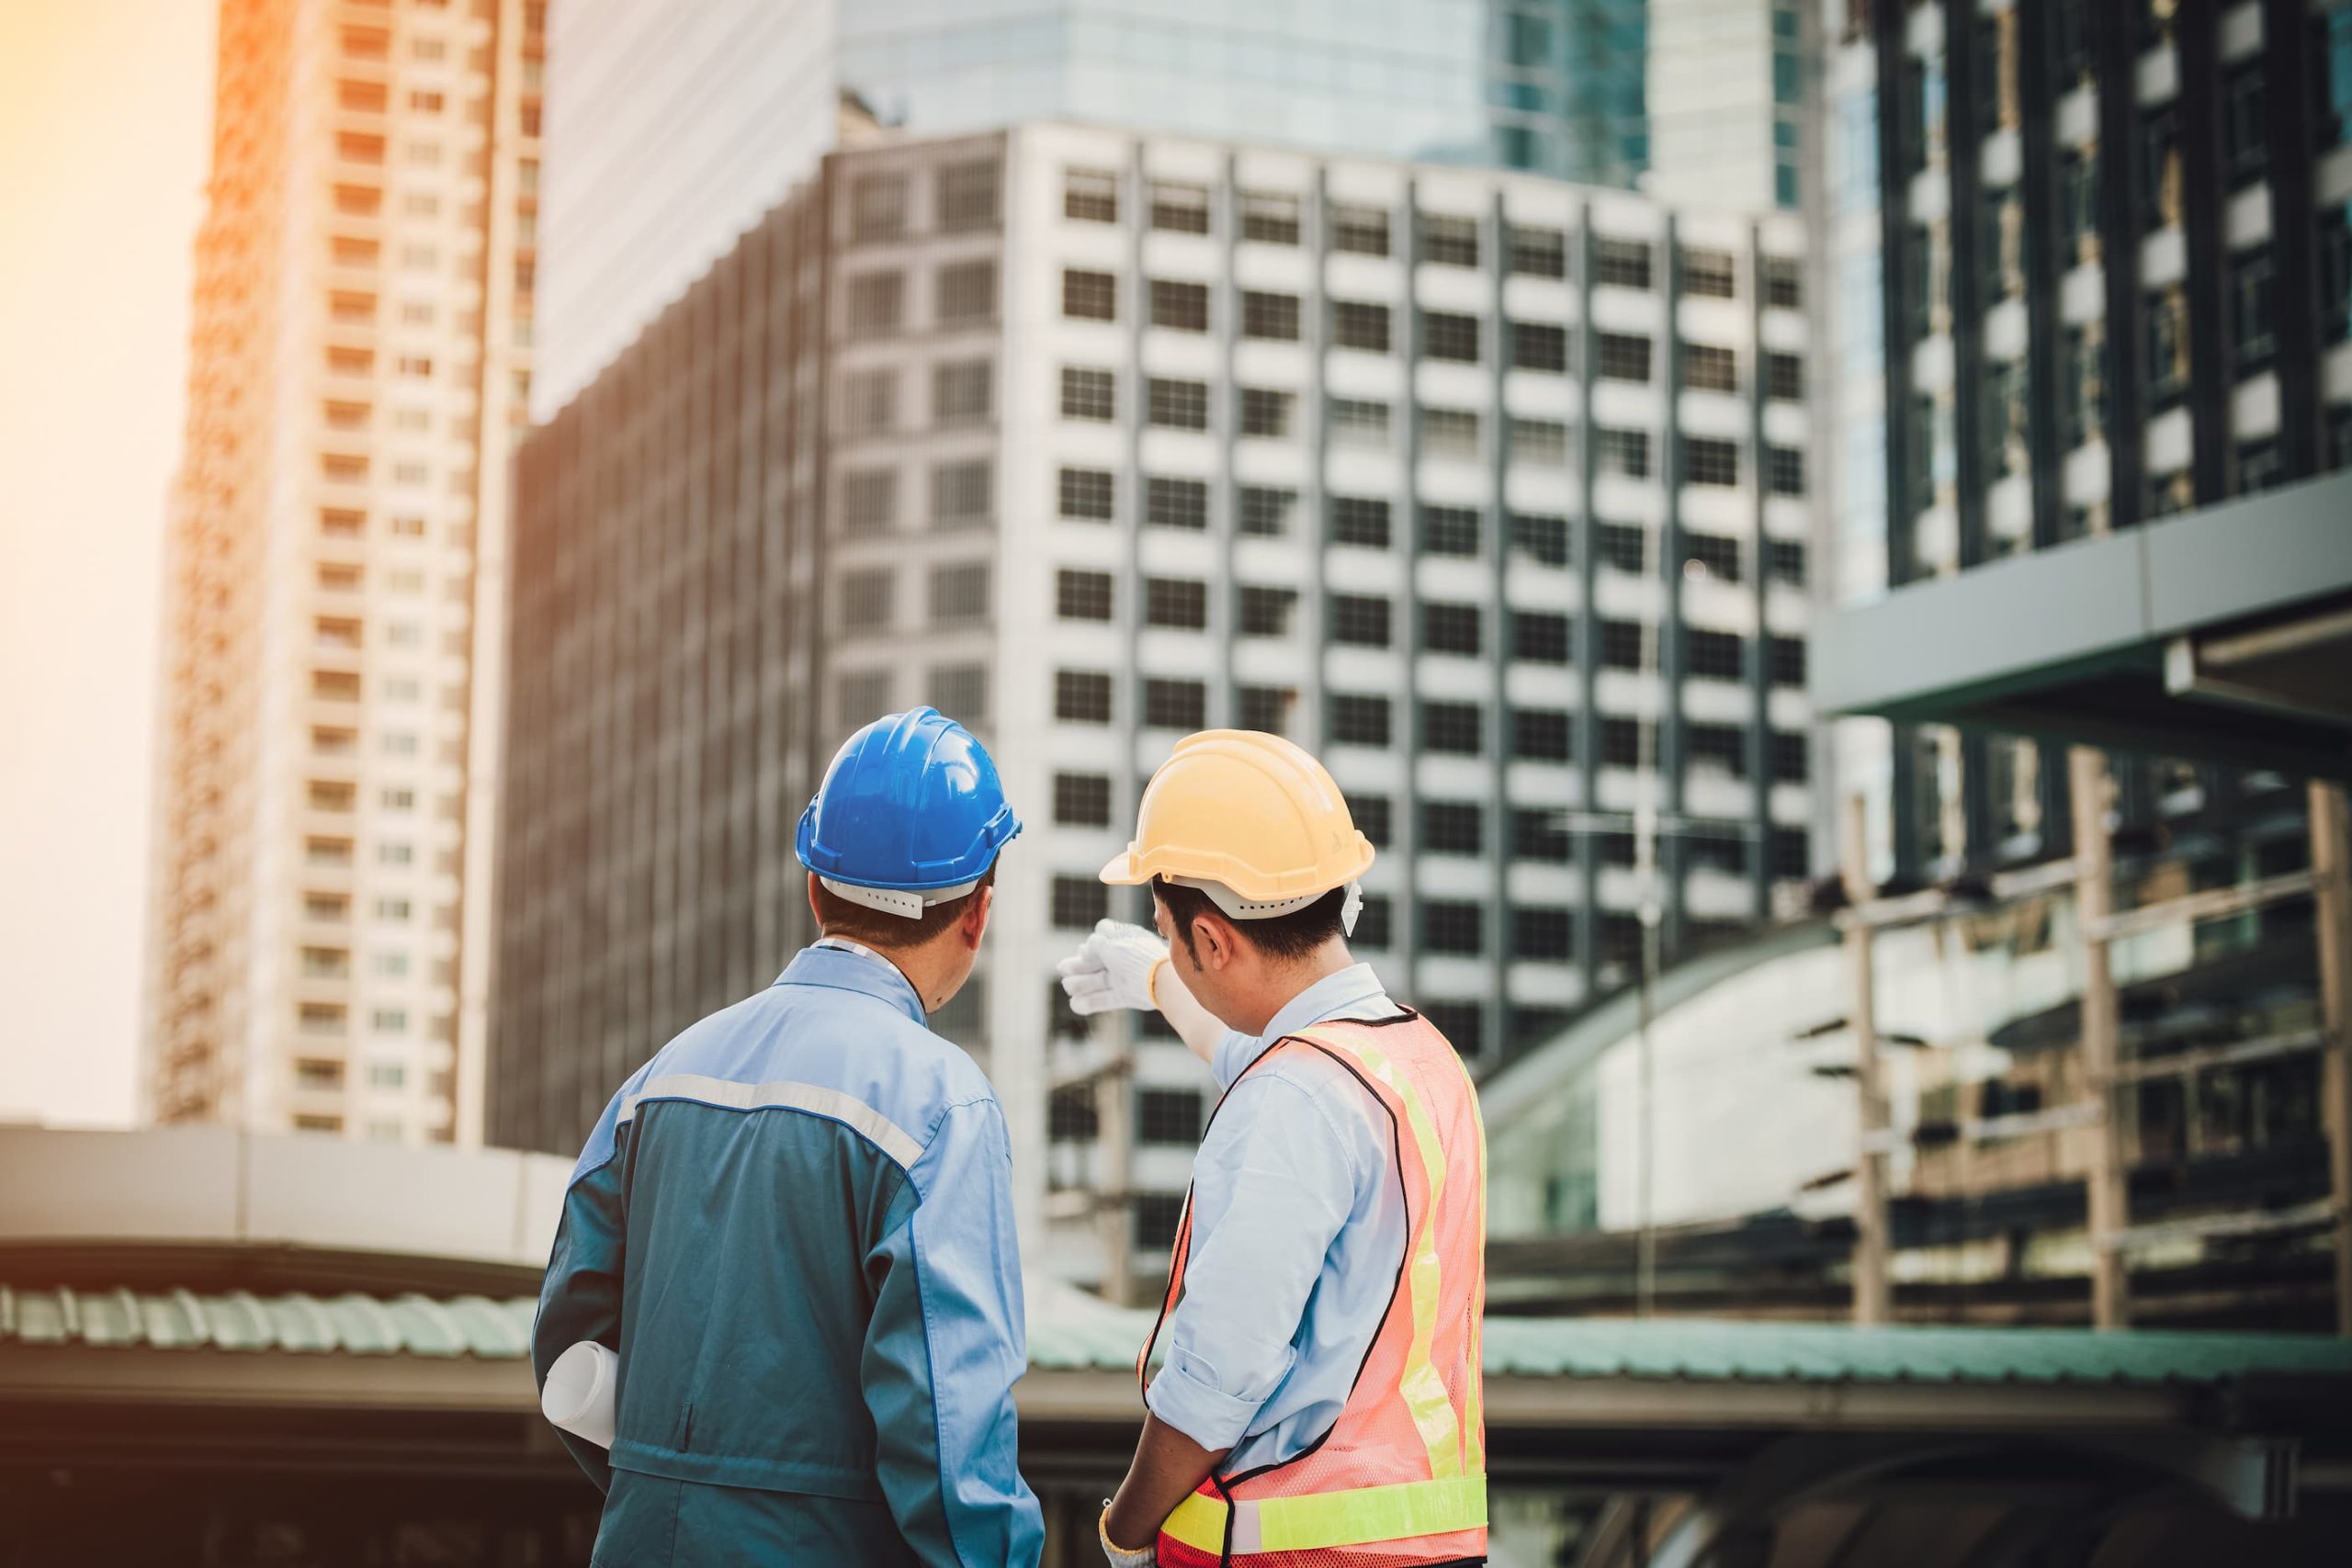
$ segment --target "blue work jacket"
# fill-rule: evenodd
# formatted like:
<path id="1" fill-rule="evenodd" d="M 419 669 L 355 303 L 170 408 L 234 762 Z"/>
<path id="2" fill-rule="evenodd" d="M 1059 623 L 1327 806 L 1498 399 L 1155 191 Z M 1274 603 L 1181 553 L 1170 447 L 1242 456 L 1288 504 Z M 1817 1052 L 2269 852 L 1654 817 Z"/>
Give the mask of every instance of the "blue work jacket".
<path id="1" fill-rule="evenodd" d="M 1040 1508 L 1018 1472 L 1012 1385 L 1027 1366 L 1021 1284 L 1003 1112 L 984 1076 L 963 1051 L 927 1031 L 916 992 L 888 960 L 845 944 L 822 942 L 800 953 L 773 987 L 685 1030 L 624 1084 L 592 1132 L 570 1184 L 535 1323 L 532 1351 L 538 1380 L 569 1345 L 595 1338 L 618 1354 L 616 1438 L 610 1453 L 565 1434 L 565 1442 L 607 1495 L 594 1561 L 598 1564 L 815 1562 L 1031 1568 L 1043 1549 Z"/>

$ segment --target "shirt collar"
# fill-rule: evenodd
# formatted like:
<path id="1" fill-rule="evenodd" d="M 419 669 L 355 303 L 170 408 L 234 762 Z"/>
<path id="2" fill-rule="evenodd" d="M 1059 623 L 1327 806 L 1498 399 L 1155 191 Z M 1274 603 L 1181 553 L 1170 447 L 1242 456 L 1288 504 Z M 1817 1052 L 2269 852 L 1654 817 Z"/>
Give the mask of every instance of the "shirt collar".
<path id="1" fill-rule="evenodd" d="M 892 962 L 877 952 L 844 939 L 826 936 L 797 953 L 775 983 L 822 987 L 868 995 L 888 1003 L 921 1024 L 928 1017 L 913 987 Z"/>
<path id="2" fill-rule="evenodd" d="M 1398 1010 L 1386 996 L 1383 985 L 1369 964 L 1356 963 L 1306 987 L 1279 1009 L 1237 1066 L 1237 1075 L 1275 1041 L 1302 1029 L 1343 1015 L 1353 1017 L 1385 1017 Z"/>

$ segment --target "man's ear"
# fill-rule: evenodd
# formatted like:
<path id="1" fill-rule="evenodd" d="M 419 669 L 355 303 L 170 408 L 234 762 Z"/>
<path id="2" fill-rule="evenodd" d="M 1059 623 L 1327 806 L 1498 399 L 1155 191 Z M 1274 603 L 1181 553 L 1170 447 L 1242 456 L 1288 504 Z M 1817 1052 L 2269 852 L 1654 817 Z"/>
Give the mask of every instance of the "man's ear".
<path id="1" fill-rule="evenodd" d="M 1217 968 L 1230 964 L 1238 955 L 1238 940 L 1230 923 L 1219 914 L 1204 911 L 1194 918 L 1193 928 L 1196 942 L 1203 943 L 1204 949 L 1200 962 L 1203 968 Z"/>
<path id="2" fill-rule="evenodd" d="M 977 895 L 967 902 L 957 922 L 958 932 L 967 948 L 977 951 L 981 942 L 992 907 L 995 886 L 991 884 L 979 889 Z"/>

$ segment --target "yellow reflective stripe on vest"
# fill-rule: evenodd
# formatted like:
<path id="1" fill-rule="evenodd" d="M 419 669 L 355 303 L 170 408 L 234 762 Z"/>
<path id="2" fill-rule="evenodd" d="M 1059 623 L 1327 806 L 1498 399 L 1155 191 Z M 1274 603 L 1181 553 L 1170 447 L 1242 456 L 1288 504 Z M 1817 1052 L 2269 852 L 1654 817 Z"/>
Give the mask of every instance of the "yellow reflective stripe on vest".
<path id="1" fill-rule="evenodd" d="M 1402 1100 L 1428 1183 L 1423 1216 L 1413 1239 L 1408 1272 L 1414 1328 L 1398 1389 L 1425 1446 L 1431 1477 L 1442 1479 L 1459 1476 L 1463 1470 L 1461 1432 L 1448 1390 L 1431 1360 L 1442 1279 L 1436 1239 L 1436 1218 L 1446 1179 L 1445 1158 L 1430 1112 L 1418 1089 L 1395 1070 L 1385 1055 L 1362 1042 L 1309 1030 L 1300 1032 L 1306 1039 L 1344 1051 L 1354 1057 Z"/>
<path id="2" fill-rule="evenodd" d="M 1220 1498 L 1198 1493 L 1186 1497 L 1162 1527 L 1164 1533 L 1200 1552 L 1220 1555 L 1226 1548 L 1227 1518 L 1231 1513 L 1232 1550 L 1237 1557 L 1254 1552 L 1299 1551 L 1417 1539 L 1483 1528 L 1488 1523 L 1485 1476 L 1467 1475 L 1314 1495 L 1239 1502 L 1230 1507 Z"/>
<path id="3" fill-rule="evenodd" d="M 1473 1292 L 1469 1329 L 1464 1432 L 1467 1450 L 1467 1469 L 1473 1473 L 1485 1473 L 1483 1419 L 1483 1287 Z M 1477 1136 L 1477 1225 L 1482 1243 L 1486 1235 L 1487 1182 L 1487 1151 L 1482 1115 L 1474 1117 Z M 1455 1061 L 1476 1105 L 1476 1084 L 1464 1062 L 1457 1054 Z"/>

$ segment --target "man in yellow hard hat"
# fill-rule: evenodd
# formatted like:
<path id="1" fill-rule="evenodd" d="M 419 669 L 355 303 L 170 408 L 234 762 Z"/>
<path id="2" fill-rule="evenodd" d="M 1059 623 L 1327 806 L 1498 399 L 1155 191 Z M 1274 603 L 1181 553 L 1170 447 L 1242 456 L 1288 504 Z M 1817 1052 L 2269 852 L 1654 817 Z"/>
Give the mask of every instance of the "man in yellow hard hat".
<path id="1" fill-rule="evenodd" d="M 1326 769 L 1295 744 L 1264 733 L 1212 730 L 1182 740 L 1143 794 L 1134 841 L 1102 872 L 1104 882 L 1151 886 L 1158 933 L 1105 920 L 1059 968 L 1077 1011 L 1156 1008 L 1214 1072 L 1223 1093 L 1204 1136 L 1172 1256 L 1167 1302 L 1141 1357 L 1147 1419 L 1130 1472 L 1101 1518 L 1100 1542 L 1111 1564 L 1328 1568 L 1474 1563 L 1486 1560 L 1486 1510 L 1479 1347 L 1483 1306 L 1484 1146 L 1476 1094 L 1457 1055 L 1427 1019 L 1395 1001 L 1346 945 L 1373 852 Z M 1148 1370 L 1164 1337 L 1165 1365 Z"/>

